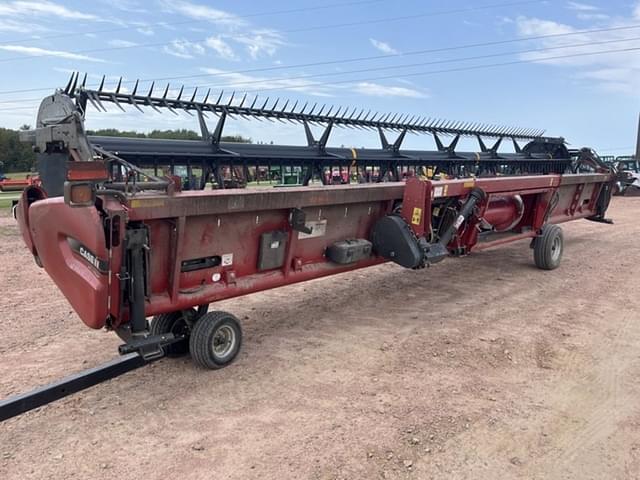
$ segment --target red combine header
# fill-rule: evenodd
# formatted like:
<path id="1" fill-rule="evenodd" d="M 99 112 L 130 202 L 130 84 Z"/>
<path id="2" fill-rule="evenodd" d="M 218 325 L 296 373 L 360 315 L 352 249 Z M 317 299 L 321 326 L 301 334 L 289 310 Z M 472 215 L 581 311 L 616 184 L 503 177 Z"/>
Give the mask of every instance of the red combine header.
<path id="1" fill-rule="evenodd" d="M 0 192 L 20 192 L 30 186 L 35 186 L 40 184 L 39 177 L 37 176 L 27 175 L 24 179 L 10 178 L 6 178 L 0 179 Z"/>
<path id="2" fill-rule="evenodd" d="M 89 328 L 113 330 L 124 340 L 119 361 L 0 404 L 0 418 L 7 418 L 169 354 L 189 353 L 198 366 L 216 369 L 232 363 L 242 344 L 240 322 L 230 313 L 212 310 L 209 305 L 224 299 L 363 268 L 389 261 L 416 270 L 455 256 L 520 240 L 529 239 L 536 266 L 547 271 L 559 267 L 564 247 L 561 223 L 582 218 L 610 223 L 605 217 L 615 177 L 591 150 L 568 151 L 562 140 L 542 136 L 542 132 L 460 124 L 429 124 L 415 120 L 397 122 L 353 115 L 321 118 L 317 114 L 291 109 L 243 107 L 245 100 L 225 103 L 175 99 L 132 94 L 86 89 L 76 78 L 63 90 L 44 100 L 40 108 L 36 130 L 24 135 L 38 151 L 43 184 L 25 189 L 16 214 L 24 242 Z M 154 108 L 194 110 L 203 130 L 203 141 L 92 138 L 83 133 L 87 100 L 100 109 L 107 102 Z M 233 114 L 297 121 L 306 125 L 309 147 L 258 145 L 225 146 L 218 143 L 225 117 Z M 273 161 L 298 166 L 306 172 L 305 186 L 277 189 L 203 189 L 221 168 L 270 165 Z M 330 149 L 326 144 L 332 124 L 379 130 L 383 149 Z M 314 178 L 323 183 L 324 171 L 346 164 L 351 168 L 377 168 L 376 183 L 313 186 Z M 181 191 L 181 181 L 149 174 L 148 166 L 171 168 L 177 164 L 199 167 L 202 177 L 193 191 Z M 438 151 L 402 151 L 402 137 L 412 129 L 435 137 Z M 476 136 L 481 147 L 478 153 L 455 151 L 459 137 Z M 515 154 L 500 154 L 497 149 L 504 137 L 514 140 Z M 206 112 L 221 115 L 217 128 L 210 134 L 204 119 Z M 325 135 L 315 141 L 307 124 L 326 124 Z M 399 130 L 398 140 L 390 145 L 382 130 Z M 496 137 L 495 145 L 488 149 L 481 138 Z M 454 140 L 445 148 L 439 138 L 451 134 Z M 529 143 L 521 149 L 516 140 L 529 138 Z"/>

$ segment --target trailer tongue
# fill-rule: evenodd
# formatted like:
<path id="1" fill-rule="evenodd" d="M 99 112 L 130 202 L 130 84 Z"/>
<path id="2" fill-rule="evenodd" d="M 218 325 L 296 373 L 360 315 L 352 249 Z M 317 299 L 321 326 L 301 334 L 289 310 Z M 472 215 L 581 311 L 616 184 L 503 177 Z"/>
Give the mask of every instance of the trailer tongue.
<path id="1" fill-rule="evenodd" d="M 0 404 L 1 420 L 165 356 L 190 353 L 196 365 L 214 370 L 232 363 L 243 343 L 240 323 L 231 313 L 208 310 L 217 301 L 392 261 L 406 268 L 423 268 L 449 257 L 529 238 L 537 267 L 550 271 L 560 265 L 564 243 L 559 223 L 584 218 L 604 223 L 614 176 L 589 149 L 569 153 L 562 141 L 515 129 L 474 129 L 468 126 L 443 126 L 356 117 L 323 117 L 320 113 L 248 107 L 230 102 L 226 104 L 179 100 L 132 94 L 88 90 L 73 84 L 42 101 L 36 130 L 25 135 L 38 148 L 43 185 L 25 190 L 18 208 L 18 223 L 27 246 L 89 328 L 114 330 L 125 342 L 120 348 L 123 360 Z M 203 142 L 183 142 L 94 138 L 83 133 L 87 101 L 101 108 L 105 102 L 197 111 L 203 131 Z M 217 174 L 234 160 L 244 169 L 286 159 L 305 170 L 306 185 L 331 162 L 348 163 L 351 170 L 373 165 L 379 174 L 374 180 L 407 178 L 406 182 L 397 181 L 278 189 L 203 189 L 204 185 Z M 210 135 L 203 117 L 207 111 L 229 116 L 232 112 L 238 115 L 283 119 L 304 123 L 310 140 L 308 147 L 241 146 L 233 156 L 218 144 L 223 123 Z M 383 150 L 328 149 L 326 143 L 332 124 L 379 129 Z M 196 191 L 180 191 L 182 185 L 169 176 L 157 177 L 142 168 L 181 164 L 198 165 L 203 175 Z M 412 129 L 433 135 L 439 148 L 436 152 L 405 152 L 400 148 L 404 134 Z M 496 152 L 504 135 L 514 139 L 533 135 L 529 144 L 509 156 Z M 454 148 L 460 135 L 477 135 L 482 149 L 477 153 L 457 153 Z M 311 122 L 327 124 L 326 134 L 316 142 L 307 126 Z M 400 138 L 391 146 L 381 129 L 400 130 Z M 498 140 L 492 149 L 485 148 L 481 136 L 495 136 Z M 438 134 L 456 135 L 449 147 L 443 147 Z"/>

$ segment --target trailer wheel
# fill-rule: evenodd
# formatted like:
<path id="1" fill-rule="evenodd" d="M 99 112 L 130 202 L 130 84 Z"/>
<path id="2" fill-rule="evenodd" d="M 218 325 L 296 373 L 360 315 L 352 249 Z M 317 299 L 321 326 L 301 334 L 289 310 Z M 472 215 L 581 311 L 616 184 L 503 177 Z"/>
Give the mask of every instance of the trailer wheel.
<path id="1" fill-rule="evenodd" d="M 221 311 L 216 311 L 205 314 L 198 320 L 192 330 L 189 345 L 190 352 L 193 360 L 200 367 L 211 369 L 216 369 L 224 367 L 233 361 L 240 349 L 242 341 L 242 332 L 239 322 L 236 317 L 229 313 Z"/>
<path id="2" fill-rule="evenodd" d="M 536 238 L 534 244 L 534 260 L 537 267 L 544 270 L 552 270 L 558 267 L 561 261 L 563 250 L 563 236 L 562 229 L 557 225 L 551 224 L 547 224 L 543 226 L 541 235 Z"/>
<path id="3" fill-rule="evenodd" d="M 191 328 L 190 326 L 191 318 L 194 318 L 196 313 L 192 308 L 191 310 L 179 311 L 158 315 L 153 318 L 149 329 L 150 335 L 161 335 L 169 333 L 176 335 L 185 335 L 189 337 Z M 175 357 L 184 355 L 188 353 L 188 340 L 186 341 L 172 344 L 164 347 L 166 355 Z"/>

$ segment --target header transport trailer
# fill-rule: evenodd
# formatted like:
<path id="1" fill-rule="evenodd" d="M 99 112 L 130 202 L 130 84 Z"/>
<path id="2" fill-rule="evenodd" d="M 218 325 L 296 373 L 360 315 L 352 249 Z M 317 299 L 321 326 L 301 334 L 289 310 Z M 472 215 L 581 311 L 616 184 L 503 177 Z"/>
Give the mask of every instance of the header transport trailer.
<path id="1" fill-rule="evenodd" d="M 536 266 L 552 271 L 561 263 L 564 236 L 558 224 L 582 218 L 604 222 L 615 176 L 590 149 L 570 153 L 562 140 L 543 136 L 541 132 L 443 123 L 427 124 L 418 120 L 396 123 L 352 116 L 319 117 L 299 109 L 240 107 L 238 102 L 212 103 L 174 99 L 126 94 L 126 104 L 157 109 L 184 109 L 197 115 L 203 131 L 203 141 L 92 138 L 83 133 L 87 100 L 104 109 L 105 102 L 125 103 L 117 93 L 74 84 L 42 100 L 35 130 L 24 134 L 37 151 L 42 184 L 24 190 L 17 213 L 21 235 L 38 265 L 45 269 L 88 328 L 113 330 L 124 340 L 118 360 L 0 403 L 0 419 L 13 416 L 165 356 L 190 353 L 197 366 L 213 369 L 227 366 L 237 355 L 243 339 L 240 324 L 231 313 L 209 310 L 216 301 L 367 267 L 390 261 L 415 270 L 457 255 L 529 238 Z M 219 189 L 180 191 L 181 181 L 170 176 L 155 177 L 144 166 L 174 162 L 199 164 L 205 169 L 231 160 L 250 161 L 259 165 L 283 155 L 304 169 L 314 168 L 318 161 L 358 163 L 395 169 L 389 177 L 399 176 L 403 165 L 410 165 L 406 181 L 271 188 Z M 288 120 L 304 124 L 310 137 L 309 123 L 327 125 L 323 138 L 305 147 L 254 145 L 236 155 L 227 154 L 215 140 L 232 109 L 237 116 Z M 382 149 L 331 149 L 325 145 L 332 125 L 379 130 Z M 399 147 L 406 132 L 430 133 L 439 147 L 437 151 L 404 151 Z M 466 135 L 476 137 L 484 148 L 483 137 L 496 137 L 495 147 L 477 152 L 456 152 L 457 139 Z M 210 134 L 203 119 L 208 112 L 222 116 L 215 133 Z M 500 154 L 497 150 L 505 134 L 514 141 L 516 153 Z M 401 132 L 394 145 L 386 142 L 383 129 Z M 444 148 L 439 136 L 454 135 L 453 143 Z M 529 140 L 525 148 L 518 147 L 517 140 Z"/>

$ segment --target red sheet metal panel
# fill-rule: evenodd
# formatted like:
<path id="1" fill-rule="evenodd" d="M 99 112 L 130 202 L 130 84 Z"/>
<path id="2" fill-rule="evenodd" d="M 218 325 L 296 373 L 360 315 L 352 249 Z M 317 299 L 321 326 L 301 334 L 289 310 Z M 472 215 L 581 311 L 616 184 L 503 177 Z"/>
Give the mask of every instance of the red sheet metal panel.
<path id="1" fill-rule="evenodd" d="M 608 175 L 505 177 L 439 181 L 410 180 L 405 183 L 278 189 L 219 190 L 204 192 L 184 192 L 171 195 L 145 194 L 127 198 L 123 206 L 115 197 L 102 197 L 102 209 L 68 207 L 61 198 L 37 201 L 20 216 L 21 227 L 26 226 L 35 253 L 83 321 L 90 327 L 116 326 L 128 320 L 127 298 L 121 299 L 122 285 L 129 279 L 125 259 L 125 231 L 127 225 L 144 226 L 148 232 L 145 314 L 150 315 L 178 310 L 280 286 L 375 265 L 387 260 L 374 255 L 346 265 L 335 263 L 327 258 L 327 248 L 335 243 L 350 239 L 368 239 L 375 223 L 401 205 L 400 213 L 418 236 L 430 237 L 433 210 L 445 199 L 455 197 L 456 202 L 463 203 L 473 188 L 481 188 L 486 194 L 469 220 L 462 225 L 449 246 L 450 252 L 467 253 L 474 248 L 484 248 L 534 236 L 546 220 L 555 223 L 593 215 L 601 186 L 610 179 Z M 482 218 L 504 226 L 522 217 L 507 235 L 494 235 L 478 228 Z M 282 263 L 262 264 L 260 250 L 266 246 L 277 250 Z M 310 234 L 292 228 L 293 210 L 303 212 Z M 520 212 L 514 197 L 521 196 L 524 212 Z"/>

